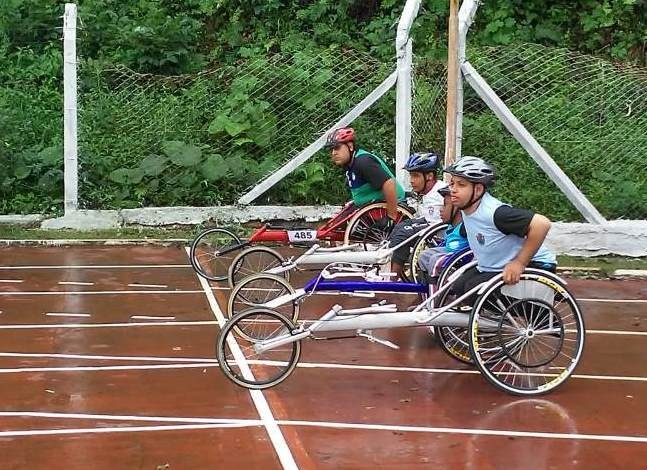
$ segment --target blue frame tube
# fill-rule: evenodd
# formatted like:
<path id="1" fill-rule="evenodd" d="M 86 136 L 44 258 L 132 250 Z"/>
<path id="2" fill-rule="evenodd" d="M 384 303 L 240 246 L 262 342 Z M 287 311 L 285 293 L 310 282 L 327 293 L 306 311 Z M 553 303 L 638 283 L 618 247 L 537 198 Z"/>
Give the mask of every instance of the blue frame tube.
<path id="1" fill-rule="evenodd" d="M 303 289 L 308 293 L 312 292 L 327 291 L 350 292 L 362 291 L 385 292 L 410 293 L 428 293 L 428 286 L 424 284 L 387 281 L 374 282 L 364 281 L 340 281 L 320 280 L 318 283 L 319 275 L 309 281 Z"/>

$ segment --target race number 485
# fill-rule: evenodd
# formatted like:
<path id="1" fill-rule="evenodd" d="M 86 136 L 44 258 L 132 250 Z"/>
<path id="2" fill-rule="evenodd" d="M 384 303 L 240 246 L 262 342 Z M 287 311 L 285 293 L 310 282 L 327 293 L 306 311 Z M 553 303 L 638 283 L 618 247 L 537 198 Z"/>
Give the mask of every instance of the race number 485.
<path id="1" fill-rule="evenodd" d="M 288 232 L 288 238 L 290 242 L 294 242 L 315 241 L 317 238 L 317 230 L 293 230 Z"/>

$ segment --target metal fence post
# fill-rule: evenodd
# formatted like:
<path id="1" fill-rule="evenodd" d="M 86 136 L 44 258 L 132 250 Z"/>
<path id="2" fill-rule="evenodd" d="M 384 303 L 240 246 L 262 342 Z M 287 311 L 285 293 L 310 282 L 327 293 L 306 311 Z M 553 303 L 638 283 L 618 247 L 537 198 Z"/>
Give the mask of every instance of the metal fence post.
<path id="1" fill-rule="evenodd" d="M 412 41 L 410 37 L 410 30 L 419 8 L 420 0 L 408 0 L 404 7 L 402 15 L 398 25 L 396 39 L 397 71 L 396 98 L 396 144 L 395 167 L 397 180 L 405 187 L 410 187 L 407 172 L 402 169 L 410 153 L 411 133 L 411 112 L 412 102 L 411 87 L 412 75 L 411 71 L 412 65 Z"/>
<path id="2" fill-rule="evenodd" d="M 64 207 L 66 215 L 78 209 L 78 171 L 77 148 L 77 91 L 76 28 L 77 8 L 76 4 L 66 3 L 65 8 L 63 31 L 64 81 Z"/>

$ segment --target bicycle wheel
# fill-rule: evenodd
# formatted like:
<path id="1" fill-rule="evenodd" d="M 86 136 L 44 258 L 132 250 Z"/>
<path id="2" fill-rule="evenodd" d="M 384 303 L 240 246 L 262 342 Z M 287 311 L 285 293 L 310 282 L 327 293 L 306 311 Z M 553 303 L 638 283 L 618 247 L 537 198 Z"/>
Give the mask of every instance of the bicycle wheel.
<path id="1" fill-rule="evenodd" d="M 584 324 L 579 306 L 560 278 L 553 274 L 529 268 L 522 275 L 519 283 L 507 287 L 499 276 L 477 299 L 470 321 L 470 350 L 478 368 L 488 381 L 500 390 L 517 395 L 539 395 L 553 390 L 562 384 L 572 373 L 580 359 L 584 343 Z"/>
<path id="2" fill-rule="evenodd" d="M 375 222 L 387 215 L 386 207 L 386 202 L 378 202 L 368 204 L 358 209 L 348 222 L 344 236 L 344 244 L 362 243 L 365 249 L 369 249 L 380 244 L 389 237 L 391 231 L 380 230 L 374 229 Z M 410 209 L 401 206 L 397 206 L 398 216 L 396 223 L 406 219 L 413 218 L 413 214 Z"/>
<path id="3" fill-rule="evenodd" d="M 266 303 L 284 295 L 291 295 L 295 293 L 294 288 L 283 278 L 279 276 L 266 274 L 261 273 L 247 277 L 238 283 L 232 291 L 229 297 L 227 309 L 227 317 L 231 318 L 240 312 L 253 307 L 264 307 Z M 296 323 L 299 313 L 299 301 L 293 300 L 280 306 L 271 308 Z M 254 338 L 246 335 L 244 331 L 238 331 L 237 333 L 249 341 L 258 341 L 258 338 Z"/>
<path id="4" fill-rule="evenodd" d="M 244 278 L 257 273 L 262 273 L 269 269 L 280 266 L 285 260 L 283 256 L 275 250 L 271 248 L 263 246 L 255 246 L 247 249 L 238 254 L 234 259 L 229 267 L 228 278 L 229 286 L 232 288 Z M 289 273 L 287 271 L 279 275 L 289 281 Z"/>
<path id="5" fill-rule="evenodd" d="M 241 331 L 247 336 L 269 341 L 290 336 L 295 328 L 294 324 L 282 315 L 270 309 L 258 308 L 252 308 L 235 315 L 223 328 L 217 340 L 216 352 L 219 366 L 227 378 L 238 385 L 251 389 L 265 389 L 276 385 L 287 378 L 294 369 L 299 359 L 301 350 L 300 339 L 263 352 L 258 352 L 257 347 L 258 343 L 249 341 L 236 332 Z"/>
<path id="6" fill-rule="evenodd" d="M 190 251 L 190 261 L 193 268 L 200 276 L 212 281 L 222 281 L 227 279 L 227 271 L 231 262 L 235 255 L 236 248 L 242 244 L 241 240 L 232 232 L 228 230 L 220 228 L 211 228 L 200 233 L 191 244 Z"/>
<path id="7" fill-rule="evenodd" d="M 421 254 L 424 250 L 438 246 L 444 239 L 447 224 L 437 224 L 425 229 L 426 233 L 419 238 L 413 248 L 409 257 L 409 279 L 417 283 L 422 283 L 423 281 L 418 263 Z"/>
<path id="8" fill-rule="evenodd" d="M 466 327 L 450 326 L 436 326 L 434 330 L 435 336 L 442 350 L 446 352 L 451 357 L 465 364 L 473 365 L 474 362 L 471 356 L 469 345 L 469 331 Z M 435 305 L 435 309 L 448 304 L 455 299 L 454 295 L 450 293 L 450 288 L 440 295 Z M 468 318 L 469 313 L 465 313 L 466 321 Z"/>

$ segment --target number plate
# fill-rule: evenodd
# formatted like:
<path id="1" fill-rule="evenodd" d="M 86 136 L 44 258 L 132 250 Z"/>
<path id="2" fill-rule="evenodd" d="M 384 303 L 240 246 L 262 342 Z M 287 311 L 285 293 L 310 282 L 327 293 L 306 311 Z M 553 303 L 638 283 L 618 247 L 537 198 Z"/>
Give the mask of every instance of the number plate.
<path id="1" fill-rule="evenodd" d="M 317 240 L 317 230 L 290 230 L 286 232 L 288 233 L 288 238 L 290 242 L 296 242 L 313 241 Z"/>

